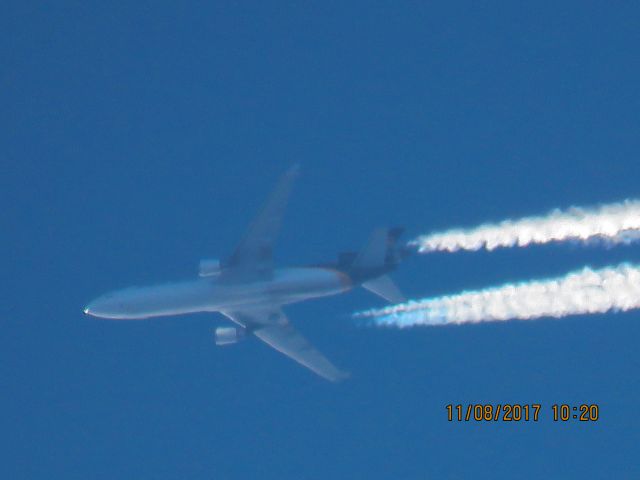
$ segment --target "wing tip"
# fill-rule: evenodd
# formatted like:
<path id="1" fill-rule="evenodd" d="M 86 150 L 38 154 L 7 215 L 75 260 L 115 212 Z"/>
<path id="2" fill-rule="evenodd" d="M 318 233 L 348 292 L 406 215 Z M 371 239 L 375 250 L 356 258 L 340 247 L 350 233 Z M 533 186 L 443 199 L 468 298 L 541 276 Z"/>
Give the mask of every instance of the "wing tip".
<path id="1" fill-rule="evenodd" d="M 300 174 L 301 166 L 300 168 L 300 163 L 296 162 L 286 171 L 285 175 L 288 177 L 296 177 Z"/>
<path id="2" fill-rule="evenodd" d="M 330 376 L 324 376 L 326 379 L 334 383 L 340 383 L 350 378 L 351 377 L 351 373 L 347 371 L 338 370 Z"/>

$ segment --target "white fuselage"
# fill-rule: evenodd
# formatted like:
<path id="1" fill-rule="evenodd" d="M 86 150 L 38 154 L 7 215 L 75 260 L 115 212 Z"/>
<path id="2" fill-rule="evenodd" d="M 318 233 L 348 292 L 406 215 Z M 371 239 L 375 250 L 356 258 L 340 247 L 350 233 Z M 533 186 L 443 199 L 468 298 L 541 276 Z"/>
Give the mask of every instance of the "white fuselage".
<path id="1" fill-rule="evenodd" d="M 267 280 L 237 283 L 222 281 L 217 277 L 209 277 L 148 287 L 134 287 L 114 292 L 100 297 L 87 306 L 85 313 L 98 317 L 116 319 L 139 319 L 202 312 L 227 311 L 268 308 L 298 302 L 307 299 L 332 295 L 349 290 L 352 286 L 348 276 L 338 271 L 325 268 L 311 267 L 313 268 L 288 268 L 275 270 L 273 277 Z"/>

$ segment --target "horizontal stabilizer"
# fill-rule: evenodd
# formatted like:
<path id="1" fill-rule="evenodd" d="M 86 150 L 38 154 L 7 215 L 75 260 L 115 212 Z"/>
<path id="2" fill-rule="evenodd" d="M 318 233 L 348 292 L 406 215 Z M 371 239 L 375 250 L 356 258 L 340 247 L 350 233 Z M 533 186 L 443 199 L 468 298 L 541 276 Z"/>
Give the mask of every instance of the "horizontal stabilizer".
<path id="1" fill-rule="evenodd" d="M 368 281 L 362 284 L 362 287 L 392 303 L 402 303 L 406 301 L 406 299 L 392 280 L 387 274 Z"/>

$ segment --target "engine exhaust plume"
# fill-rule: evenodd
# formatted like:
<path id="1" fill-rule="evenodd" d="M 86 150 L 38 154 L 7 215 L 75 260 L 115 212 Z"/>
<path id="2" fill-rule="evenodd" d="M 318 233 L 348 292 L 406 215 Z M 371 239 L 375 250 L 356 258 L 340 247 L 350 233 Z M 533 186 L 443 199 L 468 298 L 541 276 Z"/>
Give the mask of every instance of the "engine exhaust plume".
<path id="1" fill-rule="evenodd" d="M 602 313 L 613 311 L 624 311 L 640 308 L 640 267 L 628 264 L 622 264 L 618 266 L 594 270 L 587 267 L 559 278 L 510 284 L 481 290 L 464 292 L 456 295 L 429 298 L 356 313 L 355 317 L 370 317 L 374 325 L 401 327 L 411 327 L 421 325 L 461 324 L 514 319 L 534 319 L 542 317 L 564 317 L 568 315 Z"/>
<path id="2" fill-rule="evenodd" d="M 499 247 L 525 246 L 570 240 L 585 242 L 599 240 L 609 244 L 629 243 L 640 239 L 640 200 L 628 200 L 621 203 L 610 204 L 590 209 L 573 207 L 566 211 L 554 210 L 545 216 L 530 217 L 514 220 L 506 220 L 496 224 L 486 224 L 470 229 L 455 229 L 421 236 L 408 244 L 417 248 L 420 253 L 440 251 L 454 252 L 460 250 L 493 250 Z"/>

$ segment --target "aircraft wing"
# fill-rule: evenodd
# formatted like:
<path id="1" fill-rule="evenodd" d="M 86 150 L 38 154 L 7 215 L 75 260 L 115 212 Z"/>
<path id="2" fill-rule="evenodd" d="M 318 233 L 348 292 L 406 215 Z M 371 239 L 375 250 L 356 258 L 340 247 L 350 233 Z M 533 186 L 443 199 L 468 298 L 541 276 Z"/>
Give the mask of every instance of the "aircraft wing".
<path id="1" fill-rule="evenodd" d="M 299 333 L 293 327 L 283 312 L 279 309 L 274 310 L 223 312 L 226 316 L 236 323 L 246 328 L 257 337 L 270 346 L 308 368 L 323 378 L 334 382 L 339 381 L 348 377 L 348 373 L 341 371 L 336 367 L 322 354 L 317 350 Z"/>
<path id="2" fill-rule="evenodd" d="M 293 182 L 300 170 L 296 164 L 284 174 L 271 194 L 263 208 L 250 225 L 245 235 L 225 264 L 225 271 L 223 275 L 229 278 L 235 278 L 239 276 L 243 279 L 267 278 L 271 275 L 273 267 L 272 258 L 272 248 L 280 227 L 282 219 Z"/>

